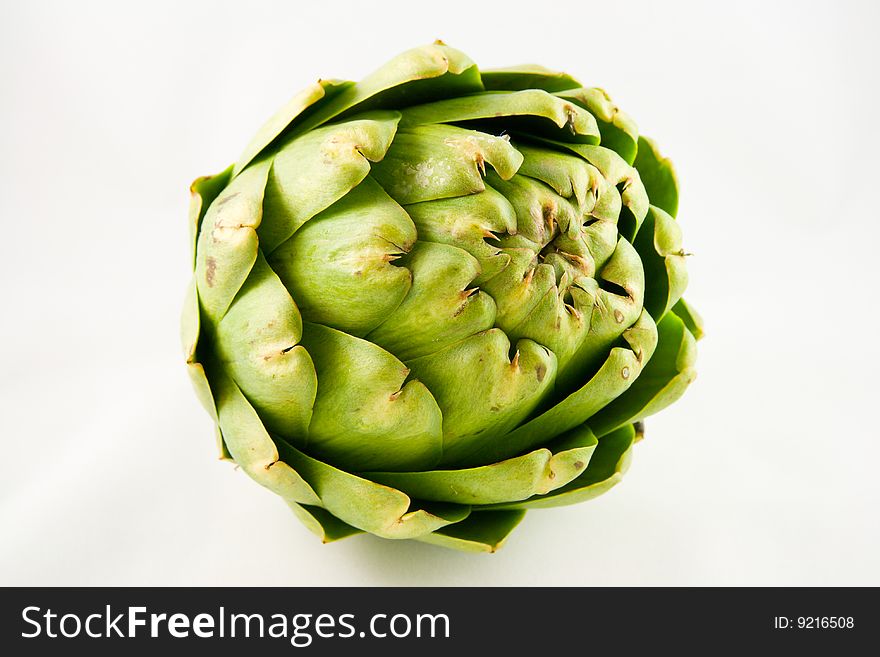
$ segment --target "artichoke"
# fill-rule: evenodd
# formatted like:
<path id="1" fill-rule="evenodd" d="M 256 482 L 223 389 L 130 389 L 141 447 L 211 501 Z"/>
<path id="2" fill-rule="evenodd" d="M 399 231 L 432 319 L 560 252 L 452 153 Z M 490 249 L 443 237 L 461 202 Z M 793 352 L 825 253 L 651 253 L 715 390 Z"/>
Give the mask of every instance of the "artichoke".
<path id="1" fill-rule="evenodd" d="M 694 378 L 695 339 L 701 336 L 700 318 L 681 298 L 687 279 L 677 214 L 677 181 L 671 165 L 601 89 L 584 87 L 571 76 L 534 66 L 482 71 L 462 53 L 440 42 L 403 53 L 359 83 L 323 79 L 301 92 L 264 125 L 233 167 L 193 183 L 190 215 L 194 272 L 181 327 L 188 369 L 199 398 L 216 422 L 219 453 L 283 499 L 303 522 L 326 542 L 365 531 L 388 539 L 413 539 L 474 552 L 496 550 L 529 509 L 577 503 L 606 491 L 620 479 L 642 434 L 642 419 L 675 401 Z"/>

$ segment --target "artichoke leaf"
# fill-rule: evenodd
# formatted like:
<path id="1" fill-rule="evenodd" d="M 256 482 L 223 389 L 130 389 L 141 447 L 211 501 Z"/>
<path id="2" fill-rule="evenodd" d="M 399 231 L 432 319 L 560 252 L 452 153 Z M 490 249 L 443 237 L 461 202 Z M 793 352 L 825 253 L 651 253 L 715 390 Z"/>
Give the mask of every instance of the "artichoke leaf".
<path id="1" fill-rule="evenodd" d="M 203 366 L 198 360 L 197 352 L 201 329 L 201 314 L 197 288 L 198 279 L 194 274 L 187 290 L 181 317 L 180 336 L 186 360 L 187 372 L 199 401 L 213 420 L 217 421 L 216 409 L 208 381 Z M 231 166 L 221 173 L 198 178 L 190 185 L 191 199 L 189 209 L 189 221 L 193 267 L 195 268 L 197 253 L 196 249 L 200 226 L 208 208 L 228 183 L 231 176 Z M 221 439 L 218 439 L 222 459 L 225 454 Z"/>
<path id="2" fill-rule="evenodd" d="M 536 245 L 538 249 L 543 248 L 560 232 L 573 236 L 579 234 L 583 221 L 583 214 L 570 202 L 558 194 L 549 186 L 538 180 L 522 175 L 515 175 L 507 181 L 492 172 L 487 172 L 486 181 L 492 188 L 500 192 L 510 201 L 516 212 L 517 220 L 516 237 L 523 238 Z M 508 243 L 509 239 L 501 242 Z"/>
<path id="3" fill-rule="evenodd" d="M 441 100 L 431 103 L 402 109 L 401 127 L 443 123 L 465 123 L 489 133 L 497 133 L 502 127 L 563 140 L 592 144 L 599 144 L 599 130 L 594 116 L 579 106 L 538 88 L 512 92 L 493 92 Z"/>
<path id="4" fill-rule="evenodd" d="M 302 523 L 325 544 L 363 533 L 363 531 L 340 520 L 321 507 L 309 505 L 302 505 L 295 502 L 287 501 L 288 506 Z"/>
<path id="5" fill-rule="evenodd" d="M 638 170 L 612 149 L 590 144 L 569 143 L 537 137 L 532 137 L 537 143 L 563 150 L 574 152 L 599 170 L 608 183 L 614 186 L 619 190 L 621 202 L 618 224 L 621 235 L 632 242 L 647 213 L 649 205 L 649 197 Z M 594 213 L 602 209 L 597 207 Z"/>
<path id="6" fill-rule="evenodd" d="M 551 70 L 539 65 L 519 65 L 519 66 L 482 70 L 483 84 L 487 90 L 507 90 L 511 91 L 527 89 L 542 89 L 549 92 L 557 92 L 582 86 L 579 82 L 568 74 Z"/>
<path id="7" fill-rule="evenodd" d="M 657 329 L 649 314 L 643 311 L 635 324 L 624 331 L 622 336 L 627 346 L 613 347 L 602 365 L 589 381 L 555 405 L 495 441 L 480 443 L 481 450 L 462 460 L 461 466 L 495 462 L 521 453 L 547 441 L 549 437 L 558 436 L 582 424 L 629 388 L 638 377 L 644 364 L 650 360 L 657 343 Z"/>
<path id="8" fill-rule="evenodd" d="M 646 285 L 644 306 L 658 323 L 664 316 L 680 299 L 687 285 L 688 279 L 682 242 L 681 230 L 677 222 L 663 210 L 655 206 L 651 206 L 642 227 L 633 244 L 641 258 L 645 273 Z"/>
<path id="9" fill-rule="evenodd" d="M 517 510 L 501 510 L 473 513 L 462 521 L 439 529 L 432 533 L 418 538 L 419 541 L 438 546 L 455 549 L 466 552 L 483 553 L 493 553 L 500 549 L 507 538 L 525 516 L 525 512 Z"/>
<path id="10" fill-rule="evenodd" d="M 581 216 L 589 215 L 595 206 L 603 178 L 598 170 L 580 157 L 550 149 L 517 142 L 516 146 L 525 159 L 517 174 L 538 180 L 550 186 L 559 196 L 576 201 L 578 211 Z"/>
<path id="11" fill-rule="evenodd" d="M 349 471 L 425 469 L 434 466 L 440 459 L 443 447 L 441 411 L 428 388 L 420 380 L 408 379 L 410 370 L 392 354 L 373 343 L 318 324 L 304 323 L 302 343 L 314 361 L 318 383 L 306 450 L 310 453 Z"/>
<path id="12" fill-rule="evenodd" d="M 278 448 L 271 438 L 256 411 L 247 400 L 233 380 L 214 362 L 205 364 L 217 407 L 219 424 L 224 444 L 234 460 L 244 472 L 258 483 L 287 500 L 303 504 L 321 504 L 318 495 L 305 479 L 290 464 L 290 460 L 283 460 Z"/>
<path id="13" fill-rule="evenodd" d="M 594 219 L 615 225 L 615 231 L 620 218 L 621 212 L 623 208 L 621 194 L 616 185 L 610 182 L 600 173 L 601 178 L 598 183 L 597 188 L 597 196 L 596 201 L 590 213 L 590 217 Z"/>
<path id="14" fill-rule="evenodd" d="M 302 319 L 295 303 L 260 253 L 250 275 L 224 317 L 216 327 L 215 343 L 217 356 L 242 392 L 255 408 L 269 430 L 299 444 L 304 444 L 310 421 L 317 388 L 315 369 L 310 356 L 300 343 L 302 335 Z"/>
<path id="15" fill-rule="evenodd" d="M 634 163 L 638 148 L 638 129 L 633 119 L 619 109 L 604 90 L 597 88 L 582 88 L 584 87 L 555 93 L 559 97 L 568 100 L 587 110 L 595 117 L 601 136 L 601 145 L 616 152 L 630 165 Z"/>
<path id="16" fill-rule="evenodd" d="M 526 317 L 520 323 L 505 331 L 511 340 L 530 339 L 541 344 L 556 355 L 558 369 L 563 372 L 570 360 L 585 341 L 591 328 L 591 318 L 599 290 L 595 279 L 583 276 L 571 281 L 568 273 L 564 273 L 558 285 L 549 289 Z"/>
<path id="17" fill-rule="evenodd" d="M 264 193 L 270 162 L 263 160 L 255 164 L 230 182 L 218 195 L 207 210 L 199 228 L 195 269 L 198 296 L 202 310 L 212 323 L 216 324 L 222 317 L 248 276 L 257 256 L 258 240 L 256 231 L 261 222 Z"/>
<path id="18" fill-rule="evenodd" d="M 370 171 L 370 162 L 376 162 L 384 157 L 396 133 L 399 113 L 391 111 L 378 112 L 363 115 L 357 119 L 324 127 L 294 139 L 283 145 L 275 156 L 266 187 L 264 218 L 258 232 L 263 253 L 269 254 L 316 215 L 344 197 L 361 183 Z"/>
<path id="19" fill-rule="evenodd" d="M 234 459 L 229 451 L 223 438 L 222 432 L 218 424 L 215 424 L 215 442 L 217 447 L 219 460 L 228 462 L 235 463 Z"/>
<path id="20" fill-rule="evenodd" d="M 208 208 L 226 186 L 231 178 L 231 166 L 222 172 L 214 175 L 202 176 L 193 181 L 190 187 L 190 201 L 188 219 L 189 226 L 193 265 L 195 265 L 197 240 L 201 223 Z"/>
<path id="21" fill-rule="evenodd" d="M 449 524 L 461 521 L 470 514 L 470 506 L 416 501 L 397 489 L 382 485 L 333 466 L 307 455 L 279 439 L 279 448 L 283 448 L 285 461 L 291 464 L 309 482 L 320 498 L 320 506 L 341 521 L 353 527 L 385 538 L 398 539 L 409 539 L 425 535 Z"/>
<path id="22" fill-rule="evenodd" d="M 417 238 L 416 228 L 406 211 L 393 201 L 371 177 L 367 178 L 343 198 L 307 223 L 268 257 L 269 262 L 293 297 L 306 321 L 323 324 L 362 337 L 380 324 L 399 306 L 411 288 L 412 276 L 406 267 L 396 265 L 395 261 L 410 251 Z"/>
<path id="23" fill-rule="evenodd" d="M 400 490 L 414 497 L 427 500 L 473 505 L 481 505 L 522 500 L 537 494 L 544 494 L 565 485 L 581 474 L 588 463 L 597 443 L 596 437 L 588 427 L 581 426 L 565 434 L 544 448 L 494 464 L 472 468 L 399 473 L 381 472 L 362 473 L 365 477 Z"/>
<path id="24" fill-rule="evenodd" d="M 434 100 L 480 92 L 484 90 L 479 72 L 475 63 L 462 52 L 437 41 L 432 44 L 411 49 L 399 55 L 362 80 L 347 88 L 322 105 L 302 122 L 294 127 L 294 133 L 300 134 L 313 129 L 330 120 L 347 117 L 373 109 L 394 108 L 424 103 Z"/>
<path id="25" fill-rule="evenodd" d="M 704 335 L 704 330 L 703 319 L 691 305 L 682 297 L 672 308 L 672 312 L 682 320 L 685 325 L 698 342 Z"/>
<path id="26" fill-rule="evenodd" d="M 479 274 L 479 262 L 465 251 L 454 246 L 419 241 L 406 259 L 405 265 L 412 273 L 412 286 L 401 304 L 375 329 L 366 336 L 368 340 L 381 346 L 402 360 L 407 361 L 438 351 L 460 340 L 493 327 L 497 306 L 490 295 L 469 286 Z"/>
<path id="27" fill-rule="evenodd" d="M 482 289 L 489 293 L 495 301 L 497 312 L 495 325 L 506 332 L 510 332 L 529 316 L 547 294 L 556 291 L 556 280 L 555 271 L 552 265 L 538 262 L 538 255 L 529 248 L 508 248 L 502 249 L 509 259 L 508 265 L 494 277 L 482 284 Z"/>
<path id="28" fill-rule="evenodd" d="M 639 173 L 651 203 L 667 212 L 671 217 L 676 218 L 678 207 L 678 183 L 676 174 L 671 161 L 661 155 L 655 142 L 647 137 L 639 137 L 637 154 L 634 164 Z"/>
<path id="29" fill-rule="evenodd" d="M 483 180 L 486 163 L 490 164 L 502 179 L 510 179 L 522 163 L 522 156 L 511 144 L 508 137 L 498 137 L 484 133 L 449 125 L 425 125 L 400 129 L 385 157 L 371 167 L 373 176 L 398 203 L 404 205 L 426 201 L 467 195 L 483 191 L 486 186 Z"/>
<path id="30" fill-rule="evenodd" d="M 596 281 L 597 285 L 592 297 L 593 303 L 588 322 L 589 330 L 582 341 L 561 368 L 557 388 L 567 390 L 579 384 L 583 372 L 592 370 L 625 331 L 638 320 L 643 311 L 645 279 L 641 261 L 634 247 L 624 239 L 620 239 L 614 252 L 598 273 Z"/>
<path id="31" fill-rule="evenodd" d="M 611 258 L 618 246 L 618 236 L 616 224 L 608 221 L 592 221 L 573 236 L 565 234 L 558 235 L 550 244 L 541 251 L 544 263 L 553 266 L 558 284 L 563 287 L 563 277 L 567 277 L 569 283 L 574 284 L 585 279 L 595 279 L 598 272 L 602 270 Z"/>
<path id="32" fill-rule="evenodd" d="M 409 98 L 412 103 L 483 90 L 480 75 L 474 63 L 461 52 L 440 44 L 413 49 L 400 55 L 367 78 L 357 83 L 340 80 L 319 80 L 296 95 L 263 125 L 249 144 L 235 166 L 234 175 L 238 175 L 253 160 L 270 146 L 286 138 L 304 134 L 334 118 L 378 108 L 393 108 L 401 105 L 403 100 Z"/>
<path id="33" fill-rule="evenodd" d="M 597 436 L 603 436 L 620 426 L 641 420 L 660 411 L 679 399 L 696 376 L 694 367 L 696 360 L 696 340 L 682 321 L 674 313 L 668 313 L 658 324 L 658 344 L 652 356 L 639 377 L 630 388 L 591 418 L 588 423 Z"/>
<path id="34" fill-rule="evenodd" d="M 461 459 L 484 444 L 492 442 L 526 418 L 550 389 L 556 373 L 556 358 L 550 351 L 529 339 L 516 342 L 515 354 L 511 355 L 511 343 L 503 331 L 494 328 L 470 337 L 436 353 L 407 362 L 413 373 L 432 393 L 443 415 L 443 451 L 441 463 L 445 466 L 457 465 Z"/>
<path id="35" fill-rule="evenodd" d="M 197 350 L 200 328 L 200 317 L 195 276 L 192 280 L 187 290 L 181 324 L 181 337 L 186 358 L 187 371 L 198 399 L 213 420 L 217 421 L 216 409 L 208 381 L 203 366 L 197 359 Z"/>
<path id="36" fill-rule="evenodd" d="M 492 510 L 525 510 L 539 508 L 549 508 L 579 503 L 592 499 L 606 492 L 620 481 L 631 463 L 632 448 L 636 438 L 636 432 L 633 425 L 626 425 L 599 439 L 589 464 L 582 474 L 569 483 L 545 495 L 539 495 L 523 502 L 494 505 L 487 507 Z M 473 516 L 485 512 L 481 509 L 474 509 Z"/>
<path id="37" fill-rule="evenodd" d="M 354 85 L 354 82 L 332 79 L 327 80 L 319 80 L 295 95 L 262 126 L 249 143 L 235 165 L 233 171 L 233 175 L 237 175 L 261 153 L 281 136 L 289 126 L 298 119 L 302 119 L 303 114 L 321 102 L 325 102 Z"/>
<path id="38" fill-rule="evenodd" d="M 639 230 L 648 210 L 649 204 L 648 196 L 637 169 L 627 164 L 625 160 L 613 150 L 599 146 L 579 144 L 574 144 L 574 150 L 603 173 L 606 179 L 620 190 L 621 203 L 622 205 L 618 222 L 620 234 L 631 242 Z"/>
<path id="39" fill-rule="evenodd" d="M 492 278 L 508 265 L 510 258 L 498 246 L 487 241 L 496 239 L 499 234 L 516 233 L 516 213 L 509 201 L 500 193 L 487 186 L 484 191 L 466 196 L 429 201 L 407 205 L 406 209 L 417 228 L 419 241 L 451 245 L 463 249 L 479 261 L 480 272 L 473 283 L 479 285 Z"/>

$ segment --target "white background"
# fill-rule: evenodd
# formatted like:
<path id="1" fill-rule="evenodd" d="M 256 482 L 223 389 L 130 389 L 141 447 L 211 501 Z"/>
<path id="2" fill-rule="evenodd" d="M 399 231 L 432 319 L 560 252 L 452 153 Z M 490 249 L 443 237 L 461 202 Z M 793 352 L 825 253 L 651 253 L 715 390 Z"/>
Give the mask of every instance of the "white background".
<path id="1" fill-rule="evenodd" d="M 0 22 L 0 404 L 0 584 L 563 585 L 880 585 L 880 441 L 877 433 L 879 200 L 878 2 L 772 3 L 531 2 L 266 2 L 4 2 Z M 187 185 L 198 175 L 217 172 L 234 160 L 257 127 L 295 92 L 319 76 L 358 79 L 402 50 L 437 38 L 465 51 L 483 67 L 535 62 L 569 71 L 588 84 L 603 86 L 676 163 L 683 191 L 679 219 L 691 257 L 689 298 L 706 318 L 708 335 L 700 345 L 699 378 L 680 402 L 652 420 L 624 482 L 604 497 L 578 506 L 530 513 L 499 554 L 478 556 L 363 536 L 324 546 L 298 523 L 282 502 L 215 457 L 211 422 L 192 394 L 178 345 L 178 316 L 188 278 Z"/>

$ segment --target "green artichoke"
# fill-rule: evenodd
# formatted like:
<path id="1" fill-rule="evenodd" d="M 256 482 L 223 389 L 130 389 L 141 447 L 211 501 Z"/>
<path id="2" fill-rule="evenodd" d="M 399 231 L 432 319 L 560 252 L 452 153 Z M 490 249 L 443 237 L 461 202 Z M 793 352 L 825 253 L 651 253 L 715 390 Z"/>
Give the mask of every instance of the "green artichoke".
<path id="1" fill-rule="evenodd" d="M 439 42 L 402 54 L 359 83 L 322 79 L 293 98 L 259 131 L 238 162 L 221 173 L 194 181 L 190 214 L 194 272 L 182 323 L 186 362 L 199 397 L 216 422 L 220 454 L 283 499 L 303 522 L 327 542 L 365 531 L 390 539 L 413 539 L 474 552 L 496 550 L 529 509 L 577 503 L 606 491 L 621 478 L 642 430 L 641 420 L 675 401 L 694 378 L 695 339 L 701 337 L 700 319 L 681 298 L 687 279 L 677 214 L 677 181 L 670 163 L 601 89 L 584 87 L 570 76 L 534 66 L 482 71 L 462 53 Z"/>

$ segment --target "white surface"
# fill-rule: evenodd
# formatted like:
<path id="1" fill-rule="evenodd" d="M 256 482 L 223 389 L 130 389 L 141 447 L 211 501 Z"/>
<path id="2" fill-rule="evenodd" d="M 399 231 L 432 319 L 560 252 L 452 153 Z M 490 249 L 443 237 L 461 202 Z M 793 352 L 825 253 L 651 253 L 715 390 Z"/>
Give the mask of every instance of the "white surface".
<path id="1" fill-rule="evenodd" d="M 2 321 L 0 399 L 0 584 L 570 585 L 737 584 L 880 584 L 880 441 L 877 427 L 878 359 L 878 134 L 878 3 L 689 3 L 663 9 L 646 2 L 558 1 L 521 9 L 514 2 L 418 3 L 289 3 L 6 3 L 0 29 L 0 170 Z M 225 168 L 264 120 L 294 92 L 319 76 L 358 79 L 399 51 L 441 37 L 487 67 L 534 61 L 569 71 L 588 83 L 604 86 L 675 161 L 682 181 L 681 222 L 691 257 L 689 298 L 707 318 L 708 338 L 700 343 L 699 378 L 682 401 L 652 420 L 625 482 L 605 496 L 584 505 L 531 513 L 499 554 L 484 557 L 361 536 L 323 547 L 274 496 L 215 459 L 211 423 L 191 392 L 177 345 L 178 315 L 188 278 L 186 211 L 190 179 Z"/>

